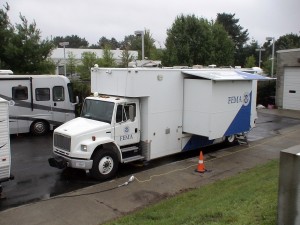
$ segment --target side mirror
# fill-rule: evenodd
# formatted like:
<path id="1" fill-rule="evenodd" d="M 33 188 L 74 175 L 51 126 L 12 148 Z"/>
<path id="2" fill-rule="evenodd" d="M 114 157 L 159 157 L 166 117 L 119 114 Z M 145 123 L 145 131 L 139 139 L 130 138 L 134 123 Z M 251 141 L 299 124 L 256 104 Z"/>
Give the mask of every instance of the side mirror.
<path id="1" fill-rule="evenodd" d="M 71 104 L 73 105 L 77 105 L 79 102 L 79 98 L 80 97 L 76 96 L 76 102 L 74 103 Z"/>

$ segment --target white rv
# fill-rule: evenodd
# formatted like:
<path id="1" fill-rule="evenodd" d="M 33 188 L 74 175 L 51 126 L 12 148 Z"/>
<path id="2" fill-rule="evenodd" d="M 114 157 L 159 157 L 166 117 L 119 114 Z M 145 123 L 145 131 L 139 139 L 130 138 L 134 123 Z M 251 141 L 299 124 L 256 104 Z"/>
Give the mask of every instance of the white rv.
<path id="1" fill-rule="evenodd" d="M 10 144 L 9 129 L 8 102 L 0 97 L 0 198 L 1 196 L 2 188 L 1 183 L 7 181 L 11 179 L 13 179 L 13 177 L 11 174 L 11 157 Z"/>
<path id="2" fill-rule="evenodd" d="M 249 131 L 254 124 L 256 109 L 256 91 L 252 92 L 252 80 L 267 79 L 268 78 L 231 69 L 155 69 L 142 68 L 112 69 L 94 67 L 91 71 L 91 90 L 95 95 L 86 98 L 82 110 L 81 116 L 62 125 L 54 130 L 53 152 L 55 157 L 49 159 L 50 166 L 59 168 L 70 167 L 90 170 L 91 175 L 97 179 L 104 179 L 111 178 L 116 173 L 119 163 L 126 163 L 138 160 L 150 160 L 183 151 L 188 151 L 224 141 L 226 138 L 233 141 L 235 137 Z"/>
<path id="3" fill-rule="evenodd" d="M 42 135 L 53 129 L 53 127 L 75 118 L 75 105 L 76 103 L 74 98 L 71 83 L 67 77 L 56 75 L 0 75 L 0 97 L 8 101 L 9 101 L 10 134 L 14 134 L 31 132 L 36 135 Z"/>

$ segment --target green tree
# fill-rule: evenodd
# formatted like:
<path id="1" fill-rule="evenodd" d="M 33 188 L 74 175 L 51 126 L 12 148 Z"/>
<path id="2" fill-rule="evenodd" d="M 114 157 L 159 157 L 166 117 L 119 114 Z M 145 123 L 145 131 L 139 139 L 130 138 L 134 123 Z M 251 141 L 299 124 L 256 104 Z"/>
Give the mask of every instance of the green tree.
<path id="1" fill-rule="evenodd" d="M 289 49 L 300 48 L 300 36 L 296 34 L 294 34 L 290 33 L 292 34 L 287 34 L 282 36 L 277 39 L 275 44 L 276 50 L 276 51 L 279 50 Z"/>
<path id="2" fill-rule="evenodd" d="M 115 50 L 118 48 L 120 48 L 120 44 L 121 45 L 115 38 L 111 38 L 110 40 L 103 36 L 99 39 L 98 44 L 98 45 L 100 49 L 104 49 L 108 46 L 110 49 Z"/>
<path id="3" fill-rule="evenodd" d="M 101 47 L 97 44 L 93 44 L 88 47 L 90 49 L 101 49 Z"/>
<path id="4" fill-rule="evenodd" d="M 71 74 L 71 75 L 75 73 L 77 64 L 77 59 L 76 61 L 75 55 L 74 53 L 70 51 L 69 53 L 68 51 L 67 66 L 66 64 L 67 68 L 67 74 Z"/>
<path id="5" fill-rule="evenodd" d="M 21 24 L 16 24 L 15 28 L 15 32 L 5 50 L 6 62 L 12 68 L 15 73 L 26 73 L 30 74 L 49 73 L 53 73 L 55 69 L 54 63 L 48 59 L 53 48 L 54 47 L 51 41 L 46 40 L 40 41 L 40 30 L 36 28 L 36 22 L 29 24 L 26 18 L 20 14 Z"/>
<path id="6" fill-rule="evenodd" d="M 233 44 L 223 27 L 217 23 L 214 23 L 202 18 L 198 18 L 194 15 L 190 15 L 186 16 L 182 15 L 176 18 L 171 28 L 167 30 L 166 48 L 163 57 L 163 64 L 167 66 L 180 65 L 184 65 L 191 66 L 196 64 L 201 65 L 217 64 L 222 65 L 231 65 L 233 60 Z"/>
<path id="7" fill-rule="evenodd" d="M 127 46 L 122 50 L 121 59 L 121 63 L 120 67 L 122 67 L 127 68 L 129 63 L 130 62 L 134 60 L 133 54 L 132 56 L 129 51 L 129 46 Z"/>
<path id="8" fill-rule="evenodd" d="M 35 22 L 29 24 L 25 17 L 20 14 L 21 23 L 14 26 L 10 23 L 7 13 L 9 9 L 8 3 L 3 9 L 0 10 L 0 25 L 1 29 L 0 33 L 1 45 L 1 51 L 0 55 L 1 67 L 13 70 L 16 75 L 21 73 L 28 74 L 54 73 L 55 69 L 54 63 L 48 59 L 53 48 L 54 47 L 51 41 L 45 40 L 40 40 L 41 34 L 40 29 L 37 29 Z"/>
<path id="9" fill-rule="evenodd" d="M 125 48 L 126 47 L 132 50 L 136 50 L 141 49 L 141 41 L 137 36 L 133 35 L 127 35 L 129 36 L 125 36 L 123 41 L 121 43 L 121 49 Z"/>
<path id="10" fill-rule="evenodd" d="M 75 115 L 78 116 L 80 115 L 83 103 L 85 98 L 89 96 L 91 93 L 90 89 L 91 91 L 90 83 L 89 81 L 73 80 L 71 80 L 71 81 L 73 85 L 74 96 L 78 96 L 79 98 L 79 102 L 75 107 Z"/>
<path id="11" fill-rule="evenodd" d="M 144 57 L 152 60 L 156 60 L 161 59 L 161 55 L 162 57 L 161 51 L 157 50 L 157 49 L 154 43 L 155 43 L 155 41 L 149 29 L 145 29 L 144 32 Z M 125 47 L 129 47 L 129 49 L 138 51 L 138 59 L 142 59 L 142 38 L 141 36 L 130 35 L 126 36 L 125 35 L 124 41 L 120 43 L 121 49 L 124 49 Z"/>
<path id="12" fill-rule="evenodd" d="M 246 68 L 250 68 L 255 67 L 256 60 L 254 56 L 252 55 L 246 58 L 245 66 Z"/>
<path id="13" fill-rule="evenodd" d="M 82 64 L 77 66 L 77 71 L 80 75 L 80 78 L 83 80 L 90 80 L 90 70 L 95 64 L 99 64 L 101 63 L 100 60 L 95 53 L 89 52 L 83 52 L 81 57 L 82 63 Z"/>
<path id="14" fill-rule="evenodd" d="M 53 38 L 53 42 L 56 47 L 61 48 L 63 47 L 58 44 L 61 42 L 69 42 L 68 48 L 87 48 L 89 45 L 88 40 L 87 42 L 85 38 L 82 38 L 76 35 L 73 35 L 69 36 L 64 36 L 66 37 L 57 36 Z"/>
<path id="15" fill-rule="evenodd" d="M 116 63 L 114 59 L 113 54 L 110 49 L 110 46 L 108 45 L 106 45 L 103 50 L 103 55 L 101 59 L 100 58 L 100 63 L 99 63 L 101 67 L 115 67 L 116 65 Z"/>
<path id="16" fill-rule="evenodd" d="M 261 47 L 257 44 L 257 41 L 253 40 L 251 40 L 251 42 L 246 44 L 241 50 L 240 48 L 239 54 L 241 58 L 245 59 L 245 63 L 244 61 L 243 63 L 238 65 L 238 66 L 247 67 L 245 64 L 247 60 L 248 57 L 253 55 L 254 57 L 255 55 L 255 65 L 259 66 L 259 53 L 255 50 Z M 263 52 L 262 54 L 264 54 Z"/>
<path id="17" fill-rule="evenodd" d="M 12 69 L 8 66 L 10 65 L 5 62 L 9 61 L 6 59 L 6 47 L 9 43 L 9 42 L 12 38 L 14 34 L 13 27 L 12 27 L 9 19 L 8 12 L 10 8 L 7 2 L 3 9 L 1 7 L 0 12 L 0 44 L 0 68 L 3 68 Z"/>
<path id="18" fill-rule="evenodd" d="M 234 63 L 234 45 L 233 41 L 229 38 L 228 37 L 227 33 L 221 25 L 217 23 L 213 23 L 215 24 L 212 24 L 212 31 L 213 41 L 212 46 L 213 44 L 213 50 L 210 57 L 211 57 L 211 62 L 217 65 L 222 66 L 232 66 Z"/>
<path id="19" fill-rule="evenodd" d="M 154 60 L 156 59 L 156 49 L 155 44 L 154 46 L 155 41 L 152 37 L 152 35 L 148 29 L 145 29 L 144 32 L 144 54 L 146 58 Z M 138 37 L 138 38 L 140 41 L 141 43 L 141 37 Z M 139 56 L 141 56 L 141 51 L 139 51 Z"/>
<path id="20" fill-rule="evenodd" d="M 219 13 L 218 12 L 216 22 L 223 25 L 229 36 L 233 41 L 235 46 L 235 65 L 243 65 L 245 61 L 245 56 L 242 54 L 243 48 L 246 43 L 249 39 L 248 35 L 248 30 L 243 30 L 244 28 L 238 24 L 240 20 L 235 18 L 235 14 Z"/>
<path id="21" fill-rule="evenodd" d="M 191 66 L 196 64 L 207 65 L 211 63 L 211 59 L 210 55 L 213 49 L 212 44 L 213 40 L 212 33 L 210 29 L 210 25 L 208 21 L 202 18 L 198 18 L 194 15 L 190 15 L 186 16 L 182 15 L 176 18 L 171 28 L 167 30 L 166 48 L 163 59 L 163 64 L 168 66 L 177 65 L 187 65 Z"/>
<path id="22" fill-rule="evenodd" d="M 274 57 L 275 55 L 274 64 L 274 74 L 276 74 L 276 67 L 277 69 L 276 62 L 276 51 L 281 50 L 289 49 L 300 48 L 300 36 L 296 34 L 291 34 L 293 33 L 289 34 L 288 34 L 281 36 L 276 40 L 275 41 L 275 52 Z M 263 68 L 266 73 L 267 74 L 271 74 L 271 70 L 272 60 L 271 61 L 272 56 L 273 46 L 273 42 L 270 40 L 269 40 L 265 42 L 263 46 L 264 47 L 266 51 L 264 52 L 263 59 Z"/>
<path id="23" fill-rule="evenodd" d="M 272 62 L 271 58 L 265 58 L 262 63 L 263 66 L 262 67 L 263 70 L 265 74 L 266 74 L 270 75 L 272 70 Z M 276 59 L 274 62 L 274 74 L 276 74 Z"/>

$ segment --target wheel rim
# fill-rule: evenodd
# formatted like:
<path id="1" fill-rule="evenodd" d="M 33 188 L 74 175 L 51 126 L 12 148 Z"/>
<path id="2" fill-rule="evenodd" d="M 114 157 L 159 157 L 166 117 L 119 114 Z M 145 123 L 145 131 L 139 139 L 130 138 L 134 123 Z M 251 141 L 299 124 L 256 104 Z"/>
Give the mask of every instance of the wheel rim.
<path id="1" fill-rule="evenodd" d="M 229 143 L 233 143 L 235 139 L 235 135 L 231 135 L 230 137 L 229 135 L 227 139 Z"/>
<path id="2" fill-rule="evenodd" d="M 41 134 L 41 133 L 45 132 L 46 128 L 43 122 L 38 122 L 34 124 L 34 132 L 37 133 Z"/>
<path id="3" fill-rule="evenodd" d="M 109 174 L 113 169 L 114 163 L 113 159 L 110 156 L 106 156 L 102 158 L 99 163 L 99 170 L 101 174 Z"/>

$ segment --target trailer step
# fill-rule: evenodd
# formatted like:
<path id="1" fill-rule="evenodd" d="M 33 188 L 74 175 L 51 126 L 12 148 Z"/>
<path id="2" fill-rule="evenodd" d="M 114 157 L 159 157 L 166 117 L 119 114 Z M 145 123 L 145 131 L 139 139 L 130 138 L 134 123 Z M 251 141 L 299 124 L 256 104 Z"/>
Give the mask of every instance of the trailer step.
<path id="1" fill-rule="evenodd" d="M 140 160 L 144 159 L 144 156 L 138 155 L 135 156 L 123 159 L 123 163 L 127 163 Z"/>
<path id="2" fill-rule="evenodd" d="M 138 150 L 140 149 L 136 146 L 131 146 L 129 147 L 121 148 L 122 153 L 127 152 Z"/>

